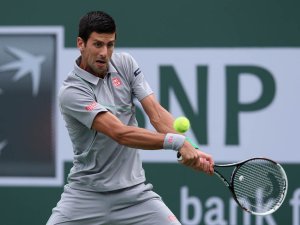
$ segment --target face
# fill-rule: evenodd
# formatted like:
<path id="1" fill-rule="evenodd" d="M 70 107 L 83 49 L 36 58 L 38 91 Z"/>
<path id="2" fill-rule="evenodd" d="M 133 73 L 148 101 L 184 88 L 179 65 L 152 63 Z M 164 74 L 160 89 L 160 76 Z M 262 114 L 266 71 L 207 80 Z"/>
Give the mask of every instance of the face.
<path id="1" fill-rule="evenodd" d="M 80 50 L 82 59 L 81 60 L 80 67 L 85 70 L 96 76 L 103 78 L 106 74 L 108 70 L 108 64 L 113 52 L 115 44 L 115 33 L 110 34 L 104 33 L 100 33 L 92 32 L 86 44 L 79 36 L 77 39 L 77 46 Z"/>

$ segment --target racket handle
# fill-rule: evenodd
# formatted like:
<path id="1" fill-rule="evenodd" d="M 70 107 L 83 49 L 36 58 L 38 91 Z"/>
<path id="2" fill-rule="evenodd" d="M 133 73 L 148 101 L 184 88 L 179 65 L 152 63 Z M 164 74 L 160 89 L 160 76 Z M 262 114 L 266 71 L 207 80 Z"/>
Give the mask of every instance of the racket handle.
<path id="1" fill-rule="evenodd" d="M 182 160 L 182 156 L 180 152 L 177 152 L 177 160 L 180 161 Z"/>

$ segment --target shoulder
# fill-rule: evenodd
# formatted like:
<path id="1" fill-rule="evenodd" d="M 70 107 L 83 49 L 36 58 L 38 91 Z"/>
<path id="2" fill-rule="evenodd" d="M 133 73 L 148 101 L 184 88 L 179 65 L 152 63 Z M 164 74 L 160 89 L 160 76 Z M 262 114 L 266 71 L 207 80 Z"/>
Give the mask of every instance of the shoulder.
<path id="1" fill-rule="evenodd" d="M 136 72 L 140 70 L 138 64 L 132 55 L 126 52 L 122 52 L 118 53 L 114 53 L 111 59 L 111 61 L 114 67 L 117 68 L 118 68 L 119 72 L 123 73 L 130 77 L 132 77 Z"/>
<path id="2" fill-rule="evenodd" d="M 94 93 L 93 92 L 89 86 L 83 81 L 78 77 L 76 76 L 74 72 L 71 72 L 63 83 L 59 90 L 58 95 L 59 101 L 62 102 L 70 101 L 72 99 L 77 98 L 80 96 L 88 95 L 92 95 Z"/>
<path id="3" fill-rule="evenodd" d="M 117 60 L 125 60 L 132 59 L 132 55 L 130 53 L 126 52 L 114 52 L 112 56 L 112 59 Z"/>
<path id="4" fill-rule="evenodd" d="M 116 52 L 118 53 L 113 53 L 112 57 L 111 59 L 116 66 L 132 65 L 134 60 L 133 56 L 130 54 L 126 52 Z"/>

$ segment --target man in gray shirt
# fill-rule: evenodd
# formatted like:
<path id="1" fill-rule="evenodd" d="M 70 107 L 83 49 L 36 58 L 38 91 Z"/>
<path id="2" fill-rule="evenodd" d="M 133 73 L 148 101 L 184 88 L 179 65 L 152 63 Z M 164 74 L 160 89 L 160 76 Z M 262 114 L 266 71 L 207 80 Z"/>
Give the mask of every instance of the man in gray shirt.
<path id="1" fill-rule="evenodd" d="M 79 25 L 79 34 L 77 40 L 77 46 L 82 54 L 75 62 L 74 69 L 68 76 L 59 92 L 59 105 L 73 145 L 74 155 L 73 166 L 71 170 L 61 198 L 48 221 L 47 225 L 62 224 L 83 225 L 148 225 L 181 224 L 156 193 L 152 191 L 152 184 L 145 184 L 145 175 L 137 149 L 158 150 L 162 149 L 178 151 L 182 157 L 181 163 L 192 168 L 209 174 L 213 174 L 213 161 L 211 156 L 193 148 L 183 135 L 177 134 L 173 127 L 174 119 L 169 112 L 162 107 L 155 98 L 153 93 L 137 63 L 132 56 L 126 53 L 113 53 L 116 37 L 116 27 L 113 18 L 104 12 L 94 11 L 87 14 L 81 18 Z M 157 132 L 150 131 L 138 127 L 135 114 L 134 98 L 138 99 Z"/>

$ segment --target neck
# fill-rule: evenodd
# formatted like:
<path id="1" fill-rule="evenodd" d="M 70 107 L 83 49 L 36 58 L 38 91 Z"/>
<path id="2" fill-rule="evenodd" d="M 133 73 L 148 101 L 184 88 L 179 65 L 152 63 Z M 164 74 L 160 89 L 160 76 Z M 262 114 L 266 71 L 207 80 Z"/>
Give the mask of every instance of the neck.
<path id="1" fill-rule="evenodd" d="M 103 79 L 106 76 L 107 72 L 108 71 L 102 71 L 104 72 L 97 73 L 93 70 L 85 63 L 81 60 L 81 56 L 77 61 L 77 65 L 82 69 L 86 71 L 95 76 Z"/>

